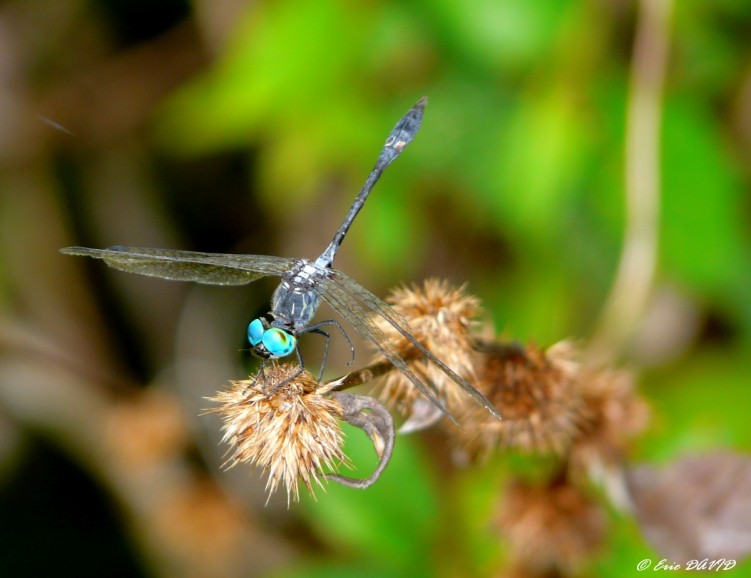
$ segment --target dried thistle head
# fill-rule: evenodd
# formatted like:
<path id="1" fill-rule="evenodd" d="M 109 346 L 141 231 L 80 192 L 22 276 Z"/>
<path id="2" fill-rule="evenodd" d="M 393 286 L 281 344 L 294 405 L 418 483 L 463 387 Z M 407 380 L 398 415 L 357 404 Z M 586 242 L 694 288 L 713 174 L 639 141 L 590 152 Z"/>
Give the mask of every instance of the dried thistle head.
<path id="1" fill-rule="evenodd" d="M 472 318 L 476 316 L 480 306 L 478 299 L 466 293 L 465 287 L 454 288 L 445 280 L 427 279 L 422 286 L 415 285 L 394 290 L 387 300 L 406 321 L 412 335 L 431 352 L 459 375 L 470 381 L 475 377 L 472 352 L 473 339 L 469 333 L 473 325 Z M 406 360 L 413 371 L 435 387 L 438 397 L 445 400 L 449 409 L 461 403 L 464 397 L 460 388 L 442 371 L 424 360 L 414 346 L 386 321 L 378 316 L 375 321 L 402 358 Z M 415 402 L 420 398 L 420 394 L 408 379 L 398 372 L 391 372 L 384 380 L 382 397 L 389 406 L 396 407 L 406 415 L 410 415 Z"/>
<path id="2" fill-rule="evenodd" d="M 289 499 L 299 500 L 298 483 L 301 479 L 309 492 L 313 493 L 313 482 L 322 487 L 323 469 L 333 470 L 346 460 L 342 449 L 343 435 L 339 422 L 343 410 L 336 400 L 317 391 L 318 384 L 310 374 L 304 371 L 300 374 L 297 364 L 267 364 L 257 380 L 232 381 L 231 388 L 209 399 L 222 405 L 212 411 L 223 415 L 223 441 L 230 443 L 234 450 L 227 463 L 229 468 L 243 461 L 260 466 L 268 475 L 267 488 L 272 494 L 282 481 L 286 487 Z"/>
<path id="3" fill-rule="evenodd" d="M 554 482 L 547 486 L 537 487 L 520 482 L 514 482 L 504 497 L 503 506 L 497 518 L 497 525 L 509 542 L 511 549 L 511 556 L 520 573 L 530 575 L 556 575 L 575 572 L 601 545 L 606 527 L 606 517 L 601 507 L 576 487 L 560 482 Z"/>
<path id="4" fill-rule="evenodd" d="M 573 370 L 574 366 L 560 353 L 561 346 L 555 346 L 544 352 L 533 345 L 525 347 L 519 344 L 485 344 L 482 348 L 482 361 L 479 365 L 477 387 L 497 407 L 502 409 L 504 420 L 489 419 L 488 413 L 468 404 L 463 408 L 462 421 L 464 430 L 458 440 L 473 456 L 484 456 L 498 449 L 512 448 L 520 451 L 563 454 L 570 446 L 574 438 L 587 421 L 586 407 Z"/>
<path id="5" fill-rule="evenodd" d="M 576 363 L 576 370 L 583 398 L 587 408 L 588 421 L 575 440 L 571 452 L 570 462 L 575 474 L 586 473 L 593 474 L 605 472 L 619 467 L 625 456 L 629 442 L 646 428 L 650 414 L 648 405 L 636 392 L 633 374 L 628 371 L 609 368 L 592 368 L 583 363 Z"/>

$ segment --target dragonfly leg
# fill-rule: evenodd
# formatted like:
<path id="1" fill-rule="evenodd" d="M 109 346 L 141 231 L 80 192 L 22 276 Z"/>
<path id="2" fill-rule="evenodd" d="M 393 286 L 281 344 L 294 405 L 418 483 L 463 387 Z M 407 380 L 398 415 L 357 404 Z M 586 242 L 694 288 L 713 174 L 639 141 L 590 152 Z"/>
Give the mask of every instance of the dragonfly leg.
<path id="1" fill-rule="evenodd" d="M 325 349 L 323 367 L 322 365 L 321 376 L 327 359 L 329 334 L 321 329 L 322 327 L 331 326 L 336 327 L 346 340 L 351 352 L 351 358 L 347 363 L 348 366 L 355 362 L 355 349 L 347 333 L 338 321 L 331 319 L 313 324 L 304 329 L 301 333 L 314 333 L 325 336 L 327 340 Z"/>
<path id="2" fill-rule="evenodd" d="M 278 383 L 271 385 L 268 395 L 274 395 L 278 390 L 298 377 L 304 370 L 304 363 L 300 352 L 296 349 L 299 367 L 294 373 Z M 255 386 L 259 383 L 259 378 L 263 381 L 265 386 L 270 384 L 266 384 L 267 378 L 264 369 L 268 361 L 263 358 L 260 363 L 260 367 L 252 382 L 247 385 L 243 393 L 244 395 L 251 388 Z"/>
<path id="3" fill-rule="evenodd" d="M 325 367 L 327 360 L 330 341 L 330 337 L 329 333 L 319 328 L 315 328 L 306 332 L 318 334 L 325 337 L 325 341 L 323 357 L 317 381 L 321 383 Z"/>
<path id="4" fill-rule="evenodd" d="M 291 375 L 286 378 L 280 382 L 272 386 L 270 392 L 267 394 L 272 395 L 274 394 L 285 385 L 291 382 L 297 378 L 304 370 L 304 363 L 299 349 L 295 349 L 297 356 L 299 365 L 298 369 Z"/>
<path id="5" fill-rule="evenodd" d="M 266 363 L 265 359 L 260 361 L 260 366 L 258 371 L 253 379 L 252 383 L 249 383 L 243 391 L 243 395 L 246 394 L 249 389 L 257 385 L 259 381 L 260 376 L 265 382 L 266 378 L 264 371 L 264 368 Z"/>

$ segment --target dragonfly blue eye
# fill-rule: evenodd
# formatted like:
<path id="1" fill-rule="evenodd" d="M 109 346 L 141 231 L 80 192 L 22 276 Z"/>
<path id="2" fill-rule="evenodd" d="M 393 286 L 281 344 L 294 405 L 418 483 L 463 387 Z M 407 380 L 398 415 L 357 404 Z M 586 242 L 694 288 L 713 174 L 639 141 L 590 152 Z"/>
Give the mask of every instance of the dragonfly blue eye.
<path id="1" fill-rule="evenodd" d="M 255 319 L 249 324 L 248 329 L 248 339 L 252 347 L 254 347 L 260 343 L 263 337 L 265 329 L 261 320 L 262 319 Z"/>
<path id="2" fill-rule="evenodd" d="M 277 328 L 270 328 L 264 332 L 262 340 L 265 348 L 274 356 L 283 357 L 288 355 L 294 351 L 296 346 L 296 340 L 294 336 L 284 330 Z"/>

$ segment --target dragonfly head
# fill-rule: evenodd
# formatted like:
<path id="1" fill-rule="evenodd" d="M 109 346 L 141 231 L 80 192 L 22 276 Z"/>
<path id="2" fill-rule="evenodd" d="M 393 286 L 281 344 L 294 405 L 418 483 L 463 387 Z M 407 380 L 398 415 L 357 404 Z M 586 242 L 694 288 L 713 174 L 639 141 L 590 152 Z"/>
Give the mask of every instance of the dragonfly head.
<path id="1" fill-rule="evenodd" d="M 257 356 L 266 359 L 272 359 L 286 356 L 295 351 L 296 345 L 296 339 L 294 335 L 284 329 L 277 327 L 272 327 L 268 319 L 263 316 L 252 321 L 248 327 L 248 337 L 253 353 Z"/>

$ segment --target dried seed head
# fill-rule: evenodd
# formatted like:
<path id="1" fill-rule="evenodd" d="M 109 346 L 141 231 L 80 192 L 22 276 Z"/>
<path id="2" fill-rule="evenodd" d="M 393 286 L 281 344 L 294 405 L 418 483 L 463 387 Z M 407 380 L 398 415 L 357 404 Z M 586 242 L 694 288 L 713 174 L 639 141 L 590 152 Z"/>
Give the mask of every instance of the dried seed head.
<path id="1" fill-rule="evenodd" d="M 479 310 L 479 300 L 467 294 L 464 287 L 454 288 L 445 280 L 427 279 L 422 286 L 405 287 L 395 290 L 388 300 L 395 310 L 407 321 L 411 334 L 434 355 L 461 376 L 471 381 L 474 377 L 472 347 L 473 341 L 470 335 L 472 320 Z M 398 353 L 407 361 L 413 371 L 435 387 L 439 398 L 444 399 L 450 409 L 463 401 L 463 391 L 440 369 L 423 360 L 418 350 L 384 319 L 377 317 L 375 321 L 385 334 Z M 406 415 L 410 415 L 412 407 L 420 395 L 411 382 L 398 372 L 392 372 L 385 378 L 382 397 L 389 406 L 395 406 Z"/>
<path id="2" fill-rule="evenodd" d="M 504 504 L 498 516 L 498 526 L 510 542 L 511 554 L 515 564 L 532 575 L 557 575 L 576 571 L 587 558 L 596 552 L 602 542 L 606 526 L 606 518 L 602 508 L 575 487 L 562 483 L 554 483 L 548 486 L 536 488 L 516 481 L 509 489 L 504 498 Z"/>
<path id="3" fill-rule="evenodd" d="M 335 399 L 316 393 L 317 383 L 306 371 L 294 376 L 299 369 L 296 364 L 268 364 L 257 381 L 253 379 L 233 382 L 230 389 L 210 398 L 222 405 L 212 411 L 223 415 L 223 441 L 230 443 L 234 450 L 227 463 L 229 468 L 241 462 L 248 462 L 260 466 L 269 476 L 267 487 L 272 494 L 282 481 L 286 487 L 289 499 L 299 500 L 298 481 L 302 480 L 309 492 L 313 493 L 313 482 L 322 487 L 323 468 L 333 470 L 346 460 L 342 450 L 343 434 L 339 423 L 343 411 Z"/>
<path id="4" fill-rule="evenodd" d="M 587 410 L 588 422 L 574 441 L 570 461 L 575 473 L 584 472 L 593 473 L 610 470 L 621 465 L 624 458 L 629 441 L 645 429 L 650 415 L 648 404 L 636 393 L 633 375 L 628 371 L 609 368 L 592 368 L 582 363 L 577 366 L 578 379 Z"/>
<path id="5" fill-rule="evenodd" d="M 587 419 L 586 408 L 575 377 L 574 367 L 561 352 L 561 345 L 555 346 L 544 352 L 532 345 L 525 348 L 518 344 L 490 344 L 483 347 L 483 363 L 479 365 L 477 387 L 503 414 L 504 420 L 494 420 L 479 408 L 466 403 L 462 416 L 464 431 L 459 440 L 472 456 L 484 456 L 497 449 L 512 448 L 520 451 L 562 454 L 567 450 Z"/>

